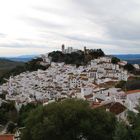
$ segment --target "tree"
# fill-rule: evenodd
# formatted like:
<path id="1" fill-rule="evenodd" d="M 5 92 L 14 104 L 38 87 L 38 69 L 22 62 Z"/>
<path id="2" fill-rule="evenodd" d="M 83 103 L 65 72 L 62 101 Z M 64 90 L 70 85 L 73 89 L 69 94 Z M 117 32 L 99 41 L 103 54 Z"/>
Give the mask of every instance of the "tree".
<path id="1" fill-rule="evenodd" d="M 122 80 L 118 82 L 115 86 L 116 88 L 120 88 L 125 89 L 126 83 L 127 82 Z"/>
<path id="2" fill-rule="evenodd" d="M 23 127 L 24 125 L 24 119 L 28 117 L 29 113 L 34 109 L 38 107 L 40 104 L 38 103 L 39 104 L 28 103 L 27 105 L 23 105 L 20 110 L 19 112 L 18 121 L 18 126 Z"/>
<path id="3" fill-rule="evenodd" d="M 85 56 L 85 62 L 86 64 L 90 61 L 92 60 L 92 56 L 88 54 L 88 55 Z"/>
<path id="4" fill-rule="evenodd" d="M 13 134 L 16 127 L 15 123 L 11 122 L 10 121 L 7 127 L 7 133 L 9 133 Z"/>
<path id="5" fill-rule="evenodd" d="M 64 62 L 64 54 L 60 51 L 54 51 L 48 54 L 50 55 L 47 56 L 51 57 L 53 62 Z"/>
<path id="6" fill-rule="evenodd" d="M 123 122 L 118 122 L 116 126 L 115 134 L 114 135 L 113 140 L 132 140 L 131 137 L 131 133 L 129 133 L 129 127 Z"/>
<path id="7" fill-rule="evenodd" d="M 105 56 L 104 52 L 100 49 L 93 49 L 89 50 L 89 55 L 91 55 L 92 59 L 95 59 L 96 58 Z"/>
<path id="8" fill-rule="evenodd" d="M 128 120 L 130 128 L 129 130 L 129 134 L 131 137 L 131 139 L 129 140 L 139 140 L 140 138 L 140 103 L 136 108 L 138 112 L 139 113 L 135 113 L 131 111 L 128 112 Z"/>
<path id="9" fill-rule="evenodd" d="M 128 80 L 126 83 L 126 86 L 127 90 L 133 90 L 140 89 L 140 80 L 136 79 L 132 80 Z"/>
<path id="10" fill-rule="evenodd" d="M 120 59 L 116 57 L 112 57 L 111 63 L 112 62 L 114 64 L 118 64 L 116 63 L 120 62 Z"/>
<path id="11" fill-rule="evenodd" d="M 17 111 L 15 107 L 13 102 L 10 102 L 6 103 L 2 103 L 2 105 L 0 107 L 0 124 L 5 124 L 9 121 L 16 122 L 17 120 Z"/>
<path id="12" fill-rule="evenodd" d="M 75 52 L 70 53 L 68 54 L 69 53 L 63 54 L 62 52 L 58 51 L 54 51 L 50 53 L 49 52 L 49 57 L 53 58 L 52 59 L 52 62 L 65 62 L 67 64 L 74 64 L 78 66 L 81 65 L 86 64 L 93 59 L 104 56 L 105 55 L 103 51 L 100 49 L 90 49 L 89 51 L 88 49 L 88 54 L 84 54 L 84 52 L 80 50 L 79 50 Z"/>
<path id="13" fill-rule="evenodd" d="M 103 140 L 101 139 L 108 140 L 112 140 L 113 135 L 115 130 L 116 120 L 114 116 L 108 112 L 101 110 L 94 110 L 90 108 L 88 103 L 86 101 L 78 100 L 74 99 L 76 100 L 67 100 L 60 102 L 56 103 L 52 103 L 46 106 L 41 106 L 36 109 L 30 113 L 29 117 L 26 120 L 25 128 L 22 134 L 22 140 L 83 140 L 81 139 L 90 140 Z"/>
<path id="14" fill-rule="evenodd" d="M 124 69 L 128 70 L 129 72 L 133 72 L 135 69 L 133 65 L 131 64 L 126 64 L 124 67 Z"/>

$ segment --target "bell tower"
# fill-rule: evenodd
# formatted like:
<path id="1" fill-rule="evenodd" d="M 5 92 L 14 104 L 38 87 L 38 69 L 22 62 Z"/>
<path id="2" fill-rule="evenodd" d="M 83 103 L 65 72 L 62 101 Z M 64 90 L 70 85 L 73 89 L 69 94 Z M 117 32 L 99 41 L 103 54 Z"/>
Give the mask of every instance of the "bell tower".
<path id="1" fill-rule="evenodd" d="M 62 48 L 61 49 L 63 54 L 65 51 L 65 46 L 66 45 L 62 44 Z"/>
<path id="2" fill-rule="evenodd" d="M 84 54 L 87 54 L 87 50 L 85 45 L 84 48 Z"/>

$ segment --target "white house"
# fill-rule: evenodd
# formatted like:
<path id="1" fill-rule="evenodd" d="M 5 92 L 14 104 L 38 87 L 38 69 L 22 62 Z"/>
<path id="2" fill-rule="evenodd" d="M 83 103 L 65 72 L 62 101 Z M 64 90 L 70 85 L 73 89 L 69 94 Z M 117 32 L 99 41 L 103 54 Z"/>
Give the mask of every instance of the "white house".
<path id="1" fill-rule="evenodd" d="M 140 90 L 133 90 L 126 92 L 127 97 L 126 104 L 127 108 L 132 111 L 138 113 L 137 109 L 136 109 L 139 104 L 140 96 Z"/>

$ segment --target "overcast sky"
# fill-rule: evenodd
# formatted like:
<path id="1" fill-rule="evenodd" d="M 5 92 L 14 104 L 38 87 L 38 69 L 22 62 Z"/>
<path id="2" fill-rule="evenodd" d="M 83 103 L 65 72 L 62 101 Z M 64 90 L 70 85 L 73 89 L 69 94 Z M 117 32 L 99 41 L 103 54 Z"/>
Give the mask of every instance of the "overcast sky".
<path id="1" fill-rule="evenodd" d="M 4 0 L 0 2 L 0 56 L 8 56 L 27 54 L 36 54 L 45 53 L 54 50 L 60 49 L 62 44 L 65 44 L 65 46 L 72 46 L 75 48 L 83 49 L 83 46 L 87 46 L 87 48 L 101 48 L 108 54 L 120 54 L 140 53 L 140 0 Z"/>

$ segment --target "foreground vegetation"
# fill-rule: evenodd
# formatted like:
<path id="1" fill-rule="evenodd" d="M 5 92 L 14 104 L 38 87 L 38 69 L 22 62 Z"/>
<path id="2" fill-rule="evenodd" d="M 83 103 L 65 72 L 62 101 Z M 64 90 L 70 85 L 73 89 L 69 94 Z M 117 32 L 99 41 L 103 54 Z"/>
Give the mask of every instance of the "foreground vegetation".
<path id="1" fill-rule="evenodd" d="M 25 127 L 22 131 L 21 140 L 83 140 L 82 137 L 85 140 L 99 140 L 139 140 L 140 136 L 140 113 L 136 114 L 132 112 L 128 112 L 127 123 L 122 121 L 118 122 L 114 114 L 107 112 L 103 109 L 92 109 L 86 101 L 73 99 L 68 99 L 63 101 L 59 102 L 52 103 L 46 106 L 42 106 L 41 104 L 27 104 L 26 106 L 22 106 L 20 112 L 17 112 L 15 108 L 13 103 L 3 103 L 0 109 L 0 125 L 4 125 L 8 124 L 7 133 L 14 133 L 17 127 Z M 139 112 L 140 111 L 140 107 L 138 107 Z"/>
<path id="2" fill-rule="evenodd" d="M 46 106 L 41 106 L 33 111 L 27 118 L 25 122 L 25 128 L 23 132 L 22 139 L 23 140 L 79 140 L 83 138 L 89 140 L 100 140 L 104 139 L 105 140 L 112 140 L 113 135 L 115 131 L 116 121 L 116 119 L 113 114 L 107 112 L 103 110 L 95 110 L 91 109 L 86 101 L 78 100 L 67 100 L 57 103 L 53 103 Z"/>
<path id="3" fill-rule="evenodd" d="M 140 136 L 140 130 L 139 132 L 140 126 L 140 114 L 135 114 L 131 112 L 128 112 L 128 121 L 129 123 L 122 122 L 118 122 L 113 114 L 110 113 L 100 109 L 91 109 L 86 101 L 78 100 L 66 100 L 61 102 L 49 104 L 48 106 L 40 106 L 36 109 L 32 111 L 26 119 L 25 124 L 25 128 L 22 134 L 22 140 L 77 140 L 83 140 L 81 139 L 88 140 L 139 140 Z"/>

